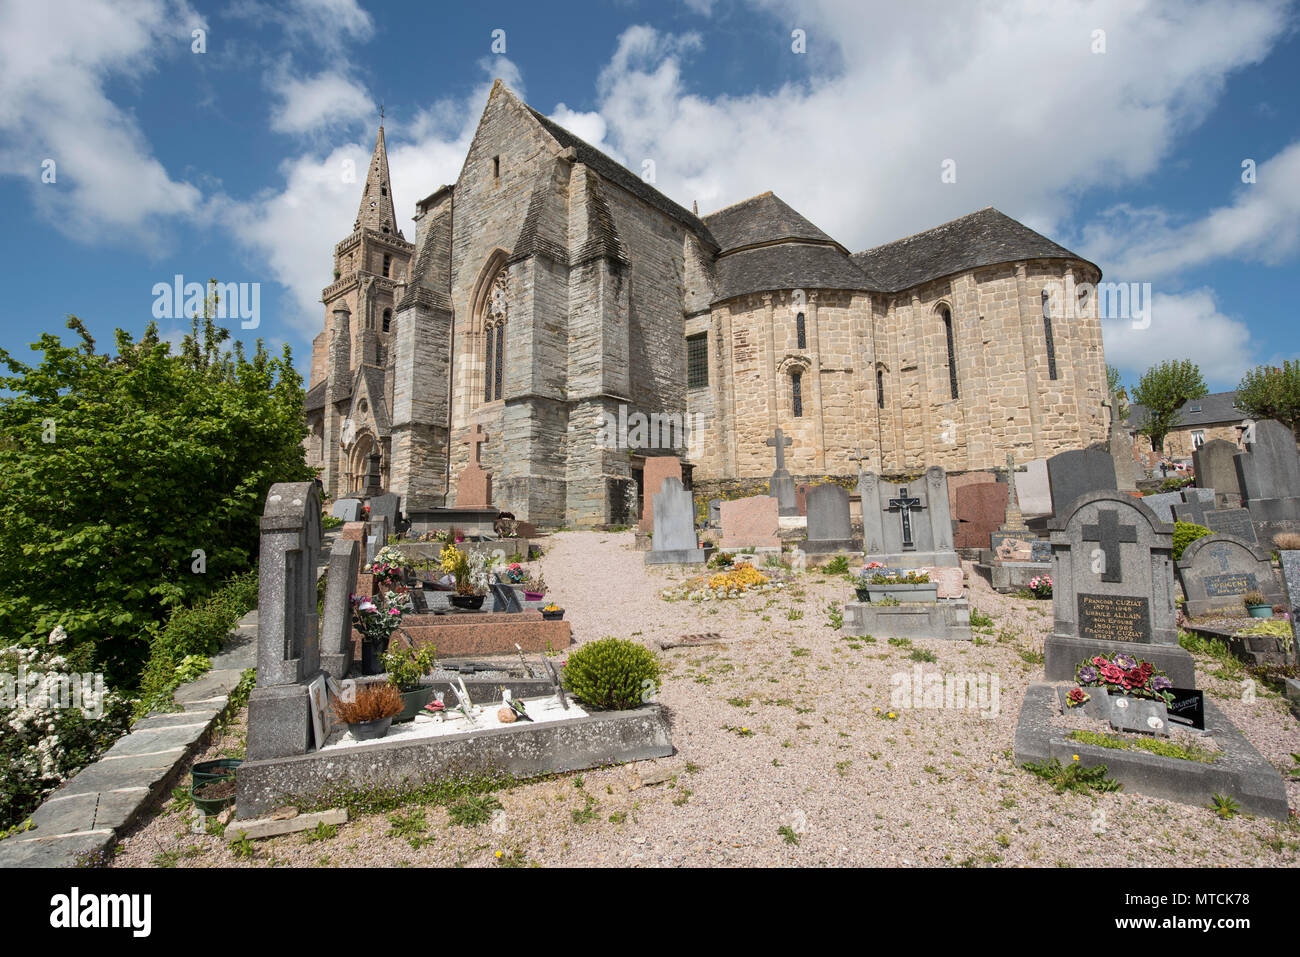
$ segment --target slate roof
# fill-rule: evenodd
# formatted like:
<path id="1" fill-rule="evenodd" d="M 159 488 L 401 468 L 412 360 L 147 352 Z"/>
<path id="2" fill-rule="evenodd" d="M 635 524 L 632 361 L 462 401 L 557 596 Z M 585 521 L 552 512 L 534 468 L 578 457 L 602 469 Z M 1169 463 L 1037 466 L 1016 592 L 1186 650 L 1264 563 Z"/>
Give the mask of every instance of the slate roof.
<path id="1" fill-rule="evenodd" d="M 1195 428 L 1201 425 L 1219 425 L 1229 423 L 1238 423 L 1250 416 L 1235 405 L 1237 395 L 1235 391 L 1210 394 L 1200 399 L 1187 402 L 1180 409 L 1175 419 L 1175 428 Z M 1139 404 L 1133 404 L 1130 408 L 1129 416 L 1125 422 L 1125 427 L 1132 430 L 1142 427 L 1147 422 L 1147 409 Z"/>
<path id="2" fill-rule="evenodd" d="M 305 397 L 304 406 L 304 411 L 311 411 L 324 408 L 327 386 L 327 380 L 323 380 L 308 390 Z"/>
<path id="3" fill-rule="evenodd" d="M 703 217 L 704 222 L 719 244 L 723 253 L 745 246 L 794 239 L 839 245 L 829 236 L 773 193 L 769 191 Z"/>
<path id="4" fill-rule="evenodd" d="M 869 278 L 836 246 L 801 242 L 785 242 L 772 245 L 745 249 L 720 257 L 716 262 L 715 302 L 750 293 L 797 288 L 863 290 L 871 288 Z"/>
<path id="5" fill-rule="evenodd" d="M 1083 258 L 991 207 L 986 208 L 931 229 L 852 255 L 853 261 L 879 283 L 877 291 L 896 292 L 913 287 L 929 280 L 985 266 L 1026 259 L 1065 258 L 1087 262 Z"/>
<path id="6" fill-rule="evenodd" d="M 716 241 L 702 220 L 670 199 L 619 163 L 526 104 L 524 106 L 563 148 L 574 148 L 577 154 L 577 161 L 593 169 L 601 176 L 669 216 L 705 240 L 706 244 L 716 246 Z"/>

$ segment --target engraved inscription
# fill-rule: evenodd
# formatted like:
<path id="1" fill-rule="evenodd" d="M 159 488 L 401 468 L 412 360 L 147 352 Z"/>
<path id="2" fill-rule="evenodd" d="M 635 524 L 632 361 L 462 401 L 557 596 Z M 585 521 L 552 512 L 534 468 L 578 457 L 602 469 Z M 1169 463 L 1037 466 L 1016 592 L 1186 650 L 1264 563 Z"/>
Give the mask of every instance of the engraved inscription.
<path id="1" fill-rule="evenodd" d="M 1203 582 L 1207 597 L 1223 597 L 1240 596 L 1258 588 L 1255 574 L 1245 573 L 1237 573 L 1206 577 Z"/>
<path id="2" fill-rule="evenodd" d="M 1078 598 L 1078 624 L 1080 637 L 1105 641 L 1117 641 L 1147 643 L 1153 641 L 1148 598 L 1143 597 L 1117 596 L 1079 593 Z"/>

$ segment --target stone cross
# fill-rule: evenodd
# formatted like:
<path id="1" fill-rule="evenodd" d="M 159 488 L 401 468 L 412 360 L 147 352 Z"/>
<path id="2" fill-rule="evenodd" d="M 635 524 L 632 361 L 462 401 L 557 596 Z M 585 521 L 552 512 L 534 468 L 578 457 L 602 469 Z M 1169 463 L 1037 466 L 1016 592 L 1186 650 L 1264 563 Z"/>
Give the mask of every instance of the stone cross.
<path id="1" fill-rule="evenodd" d="M 766 445 L 770 447 L 775 447 L 777 460 L 777 471 L 785 469 L 785 448 L 792 445 L 792 439 L 784 435 L 781 429 L 777 427 L 774 438 L 766 440 Z"/>
<path id="2" fill-rule="evenodd" d="M 1206 513 L 1205 503 L 1196 495 L 1184 493 L 1183 497 L 1184 501 L 1173 505 L 1172 510 L 1174 521 L 1189 522 L 1202 526 L 1206 526 L 1205 511 Z"/>
<path id="3" fill-rule="evenodd" d="M 913 545 L 911 521 L 911 511 L 925 508 L 922 500 L 917 497 L 909 497 L 907 486 L 900 486 L 897 498 L 888 499 L 889 510 L 900 512 L 902 527 L 902 545 L 907 546 Z"/>
<path id="4" fill-rule="evenodd" d="M 1133 525 L 1119 525 L 1119 513 L 1113 509 L 1098 512 L 1098 524 L 1083 526 L 1083 541 L 1100 543 L 1103 551 L 1104 559 L 1101 580 L 1107 582 L 1122 582 L 1122 576 L 1119 545 L 1124 542 L 1137 543 L 1137 527 Z"/>
<path id="5" fill-rule="evenodd" d="M 465 438 L 461 440 L 470 445 L 472 450 L 471 463 L 474 467 L 480 467 L 480 445 L 488 440 L 488 435 L 482 431 L 481 425 L 476 423 L 472 432 Z"/>
<path id="6" fill-rule="evenodd" d="M 1019 530 L 1025 528 L 1022 511 L 1019 506 L 1018 495 L 1015 482 L 1015 474 L 1017 470 L 1012 452 L 1006 455 L 1008 493 L 1007 506 L 1002 528 Z"/>

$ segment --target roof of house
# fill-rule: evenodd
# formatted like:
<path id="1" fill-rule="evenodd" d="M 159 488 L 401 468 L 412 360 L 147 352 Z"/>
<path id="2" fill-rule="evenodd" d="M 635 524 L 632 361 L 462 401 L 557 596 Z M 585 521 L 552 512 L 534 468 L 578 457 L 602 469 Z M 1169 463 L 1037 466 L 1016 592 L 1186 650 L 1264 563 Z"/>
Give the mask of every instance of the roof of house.
<path id="1" fill-rule="evenodd" d="M 1179 410 L 1174 423 L 1174 428 L 1194 428 L 1200 425 L 1209 425 L 1241 422 L 1250 417 L 1235 404 L 1237 395 L 1235 391 L 1209 394 L 1202 398 L 1185 403 Z M 1125 426 L 1131 429 L 1141 428 L 1147 421 L 1147 408 L 1140 404 L 1132 404 Z"/>
<path id="2" fill-rule="evenodd" d="M 853 255 L 852 260 L 878 283 L 877 291 L 894 292 L 913 287 L 929 280 L 985 266 L 1025 259 L 1062 258 L 1086 260 L 992 207 L 985 208 L 925 231 Z"/>

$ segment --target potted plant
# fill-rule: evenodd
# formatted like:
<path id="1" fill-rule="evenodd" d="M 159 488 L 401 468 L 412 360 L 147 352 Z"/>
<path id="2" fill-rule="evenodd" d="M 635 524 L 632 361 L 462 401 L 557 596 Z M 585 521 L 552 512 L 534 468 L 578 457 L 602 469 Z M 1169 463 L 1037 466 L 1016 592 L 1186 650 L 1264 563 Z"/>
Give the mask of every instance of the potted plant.
<path id="1" fill-rule="evenodd" d="M 385 653 L 381 659 L 389 684 L 397 688 L 403 699 L 403 710 L 394 719 L 394 723 L 402 723 L 413 720 L 416 716 L 432 698 L 434 691 L 433 685 L 421 685 L 421 679 L 432 672 L 436 664 L 433 647 L 417 648 L 409 647 Z"/>
<path id="2" fill-rule="evenodd" d="M 453 577 L 455 584 L 455 593 L 450 600 L 455 607 L 476 610 L 481 608 L 486 589 L 477 592 L 471 581 L 471 566 L 469 553 L 449 543 L 444 546 L 440 554 L 441 567 L 444 573 Z"/>
<path id="3" fill-rule="evenodd" d="M 886 570 L 876 562 L 863 568 L 859 584 L 855 585 L 855 592 L 860 588 L 869 602 L 878 602 L 882 599 L 889 598 L 902 602 L 937 603 L 938 584 L 931 582 L 927 573 L 918 571 Z"/>
<path id="4" fill-rule="evenodd" d="M 1041 600 L 1050 599 L 1053 593 L 1053 583 L 1050 575 L 1040 575 L 1031 579 L 1029 583 L 1029 589 L 1033 594 L 1035 599 Z"/>
<path id="5" fill-rule="evenodd" d="M 362 673 L 366 675 L 379 674 L 383 671 L 379 658 L 387 649 L 391 635 L 401 625 L 402 613 L 401 608 L 394 604 L 382 609 L 367 596 L 352 595 L 354 609 L 353 618 L 356 627 L 362 634 Z"/>
<path id="6" fill-rule="evenodd" d="M 543 575 L 539 574 L 537 578 L 530 581 L 524 592 L 525 601 L 541 601 L 547 590 L 547 586 Z"/>
<path id="7" fill-rule="evenodd" d="M 561 620 L 564 615 L 564 609 L 556 604 L 552 601 L 542 608 L 542 612 L 544 620 Z"/>
<path id="8" fill-rule="evenodd" d="M 367 566 L 366 571 L 373 576 L 379 587 L 386 589 L 404 586 L 413 567 L 413 563 L 396 547 L 386 545 L 376 555 L 373 561 Z"/>
<path id="9" fill-rule="evenodd" d="M 350 732 L 357 741 L 381 738 L 386 734 L 395 716 L 403 711 L 402 696 L 396 687 L 385 682 L 374 682 L 358 687 L 350 698 L 333 698 L 332 703 L 333 710 L 340 720 L 347 724 Z"/>
<path id="10" fill-rule="evenodd" d="M 1261 591 L 1255 590 L 1250 590 L 1243 597 L 1243 603 L 1247 610 L 1250 617 L 1257 618 L 1272 618 L 1272 605 Z"/>

